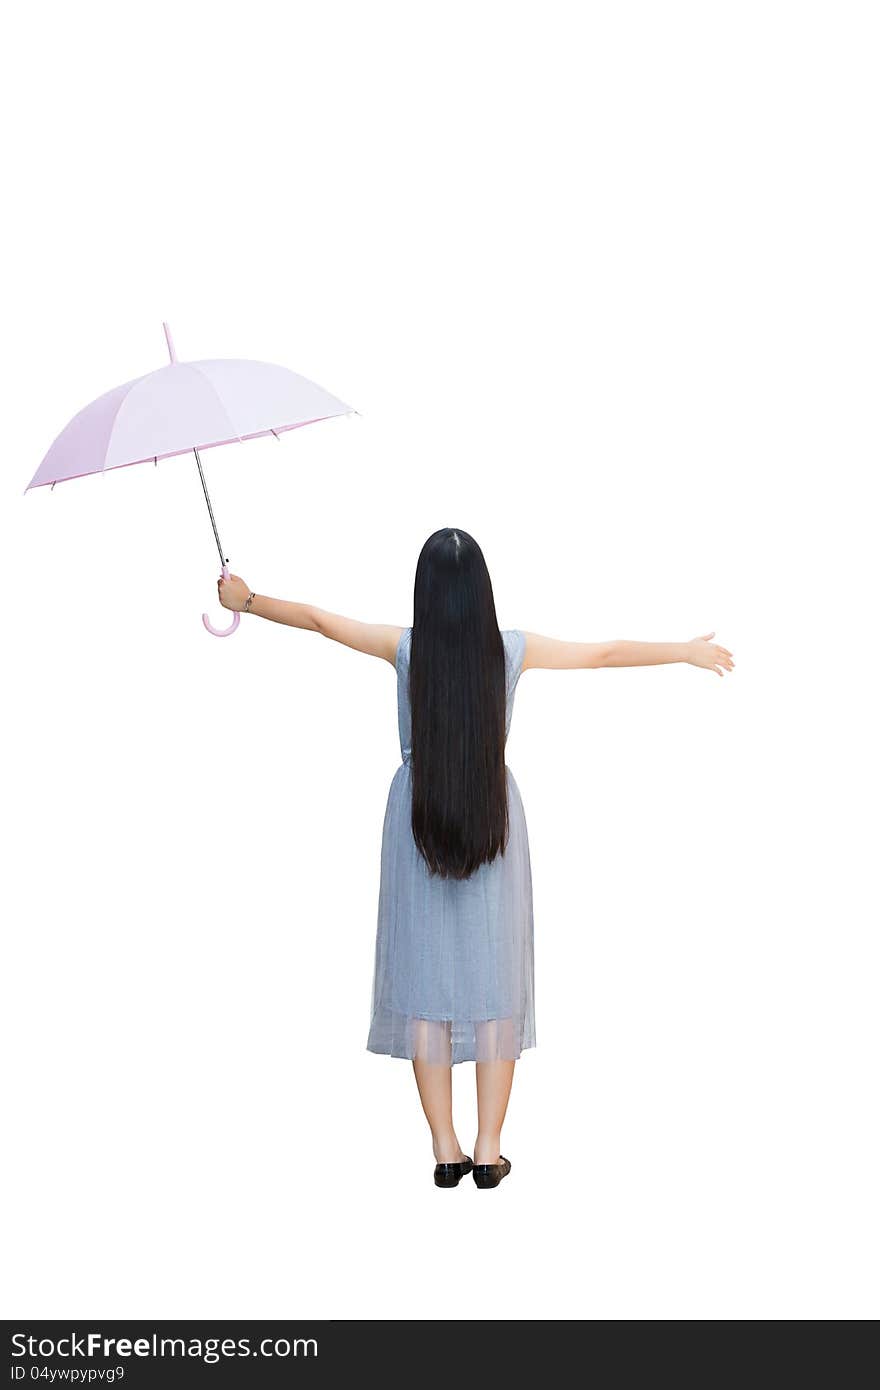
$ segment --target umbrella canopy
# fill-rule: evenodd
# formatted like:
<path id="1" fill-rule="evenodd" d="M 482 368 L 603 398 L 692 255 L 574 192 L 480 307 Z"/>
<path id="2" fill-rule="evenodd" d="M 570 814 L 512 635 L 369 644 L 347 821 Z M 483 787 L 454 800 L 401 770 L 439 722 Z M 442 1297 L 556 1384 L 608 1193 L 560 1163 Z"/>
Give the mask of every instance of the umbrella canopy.
<path id="1" fill-rule="evenodd" d="M 166 366 L 109 390 L 81 410 L 58 435 L 24 492 L 82 476 L 192 452 L 196 459 L 224 575 L 228 579 L 228 561 L 223 552 L 198 450 L 238 441 L 286 432 L 322 420 L 358 412 L 310 380 L 281 366 L 252 360 L 218 359 L 189 362 L 178 362 L 168 324 L 163 324 L 170 360 Z M 203 613 L 205 627 L 216 636 L 227 635 L 239 625 L 237 612 L 229 629 L 217 630 Z"/>
<path id="2" fill-rule="evenodd" d="M 168 365 L 112 389 L 79 411 L 55 440 L 24 491 L 77 477 L 270 434 L 276 435 L 324 419 L 356 412 L 310 380 L 280 366 L 256 361 L 223 359 L 179 363 L 174 357 Z"/>

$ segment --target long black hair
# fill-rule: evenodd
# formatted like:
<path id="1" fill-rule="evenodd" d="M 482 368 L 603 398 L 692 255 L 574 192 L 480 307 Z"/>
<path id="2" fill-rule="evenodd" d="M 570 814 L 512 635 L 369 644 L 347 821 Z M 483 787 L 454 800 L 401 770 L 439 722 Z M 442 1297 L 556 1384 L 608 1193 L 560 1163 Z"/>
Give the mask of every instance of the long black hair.
<path id="1" fill-rule="evenodd" d="M 412 726 L 412 835 L 430 871 L 444 878 L 467 879 L 483 862 L 492 862 L 506 847 L 509 826 L 505 750 L 506 681 L 504 646 L 497 620 L 491 580 L 480 545 L 462 529 L 443 528 L 427 538 L 416 568 L 409 679 Z"/>

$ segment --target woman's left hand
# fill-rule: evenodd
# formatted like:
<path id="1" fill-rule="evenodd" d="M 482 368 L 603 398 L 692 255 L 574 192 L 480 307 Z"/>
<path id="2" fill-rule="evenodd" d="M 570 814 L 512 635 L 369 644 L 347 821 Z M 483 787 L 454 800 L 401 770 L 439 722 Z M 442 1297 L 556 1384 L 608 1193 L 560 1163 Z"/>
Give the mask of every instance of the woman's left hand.
<path id="1" fill-rule="evenodd" d="M 723 676 L 725 670 L 733 670 L 734 664 L 731 652 L 727 649 L 710 641 L 715 635 L 714 631 L 694 638 L 687 644 L 688 662 L 696 666 L 715 671 L 719 676 Z"/>
<path id="2" fill-rule="evenodd" d="M 232 574 L 228 579 L 220 578 L 218 582 L 218 594 L 221 605 L 234 612 L 242 612 L 246 601 L 251 591 L 248 585 L 240 576 Z"/>

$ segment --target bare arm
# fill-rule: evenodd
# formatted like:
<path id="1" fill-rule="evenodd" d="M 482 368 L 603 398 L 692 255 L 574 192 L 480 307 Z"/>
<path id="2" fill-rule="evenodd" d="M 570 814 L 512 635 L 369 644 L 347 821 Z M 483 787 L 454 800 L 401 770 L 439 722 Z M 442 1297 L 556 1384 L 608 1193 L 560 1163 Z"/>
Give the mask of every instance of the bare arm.
<path id="1" fill-rule="evenodd" d="M 728 650 L 711 642 L 714 631 L 686 642 L 645 642 L 620 639 L 594 643 L 568 642 L 525 631 L 526 647 L 522 669 L 574 669 L 655 665 L 682 662 L 715 670 L 721 676 L 724 669 L 733 670 L 732 655 Z"/>
<path id="2" fill-rule="evenodd" d="M 387 660 L 393 665 L 400 636 L 405 629 L 399 626 L 367 623 L 327 611 L 311 605 L 256 594 L 249 609 L 250 614 L 284 625 L 315 632 L 358 651 Z M 218 580 L 218 589 L 221 605 L 233 611 L 243 612 L 245 603 L 251 590 L 239 576 L 231 575 L 229 580 Z"/>

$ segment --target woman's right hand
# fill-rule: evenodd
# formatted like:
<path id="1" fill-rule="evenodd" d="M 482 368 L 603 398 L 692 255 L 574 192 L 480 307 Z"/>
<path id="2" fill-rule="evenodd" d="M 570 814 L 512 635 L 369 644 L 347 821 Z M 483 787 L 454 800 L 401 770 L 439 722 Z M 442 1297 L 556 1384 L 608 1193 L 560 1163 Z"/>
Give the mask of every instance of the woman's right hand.
<path id="1" fill-rule="evenodd" d="M 715 671 L 719 676 L 723 675 L 724 670 L 732 670 L 734 666 L 732 655 L 727 649 L 709 640 L 715 635 L 713 631 L 707 634 L 692 639 L 687 645 L 689 663 L 707 669 Z"/>
<path id="2" fill-rule="evenodd" d="M 231 574 L 228 579 L 221 577 L 218 581 L 218 594 L 221 605 L 233 612 L 242 612 L 250 591 L 246 582 L 239 575 Z"/>

